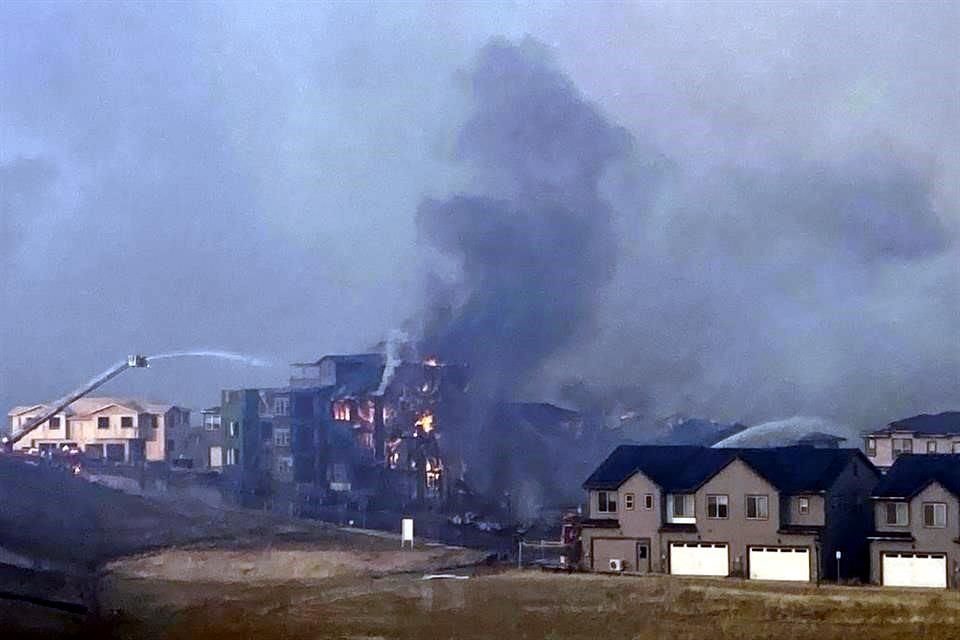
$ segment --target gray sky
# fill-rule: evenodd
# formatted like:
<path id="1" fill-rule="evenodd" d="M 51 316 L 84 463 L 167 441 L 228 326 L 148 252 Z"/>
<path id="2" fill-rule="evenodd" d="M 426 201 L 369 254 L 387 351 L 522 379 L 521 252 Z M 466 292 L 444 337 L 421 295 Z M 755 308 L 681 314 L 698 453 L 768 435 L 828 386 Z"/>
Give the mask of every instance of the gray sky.
<path id="1" fill-rule="evenodd" d="M 417 233 L 417 209 L 424 197 L 442 198 L 474 185 L 471 168 L 453 160 L 458 131 L 472 110 L 463 75 L 491 37 L 534 37 L 549 47 L 560 70 L 609 121 L 630 131 L 635 151 L 603 180 L 618 238 L 614 276 L 597 291 L 595 320 L 551 358 L 526 394 L 549 395 L 557 383 L 576 374 L 610 387 L 641 384 L 663 414 L 678 410 L 752 422 L 806 412 L 860 424 L 960 406 L 960 56 L 958 3 L 547 3 L 267 5 L 260 3 L 95 5 L 5 2 L 0 8 L 0 391 L 0 406 L 55 397 L 126 353 L 216 346 L 272 358 L 281 366 L 260 371 L 233 364 L 169 361 L 118 380 L 111 389 L 199 406 L 216 403 L 220 387 L 275 383 L 287 375 L 284 363 L 325 353 L 365 349 L 425 308 L 425 274 L 450 268 Z M 636 180 L 654 170 L 659 181 Z"/>

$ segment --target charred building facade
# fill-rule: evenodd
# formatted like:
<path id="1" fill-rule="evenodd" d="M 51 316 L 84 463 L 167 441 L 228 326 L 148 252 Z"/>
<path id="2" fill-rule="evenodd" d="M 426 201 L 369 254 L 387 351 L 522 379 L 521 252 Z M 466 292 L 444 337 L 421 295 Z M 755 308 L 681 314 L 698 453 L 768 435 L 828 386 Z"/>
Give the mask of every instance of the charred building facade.
<path id="1" fill-rule="evenodd" d="M 347 503 L 365 508 L 400 507 L 445 503 L 463 472 L 462 462 L 447 435 L 456 430 L 466 386 L 465 367 L 443 364 L 433 359 L 415 360 L 392 359 L 383 354 L 327 355 L 316 361 L 296 363 L 288 387 L 223 391 L 221 413 L 223 450 L 229 453 L 223 464 L 224 474 L 244 502 L 305 515 L 320 506 Z"/>

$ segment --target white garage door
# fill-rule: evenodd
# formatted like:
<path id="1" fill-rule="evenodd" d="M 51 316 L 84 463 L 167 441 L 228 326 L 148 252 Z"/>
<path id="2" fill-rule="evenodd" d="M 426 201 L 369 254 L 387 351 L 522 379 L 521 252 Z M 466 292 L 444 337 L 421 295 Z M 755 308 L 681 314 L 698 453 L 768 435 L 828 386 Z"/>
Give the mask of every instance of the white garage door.
<path id="1" fill-rule="evenodd" d="M 670 573 L 676 575 L 727 576 L 729 572 L 728 545 L 717 543 L 670 543 Z"/>
<path id="2" fill-rule="evenodd" d="M 947 588 L 947 571 L 946 556 L 942 554 L 902 553 L 884 553 L 882 562 L 883 584 L 889 586 L 924 587 Z"/>
<path id="3" fill-rule="evenodd" d="M 809 549 L 803 548 L 781 547 L 750 547 L 749 552 L 749 565 L 750 579 L 788 581 L 810 581 L 810 556 Z"/>

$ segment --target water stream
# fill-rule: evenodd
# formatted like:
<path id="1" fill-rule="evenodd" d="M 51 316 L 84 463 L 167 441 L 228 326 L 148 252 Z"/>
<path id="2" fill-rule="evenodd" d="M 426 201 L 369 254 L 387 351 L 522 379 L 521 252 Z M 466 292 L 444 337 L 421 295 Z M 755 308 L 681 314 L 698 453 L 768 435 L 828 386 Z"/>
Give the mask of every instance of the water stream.
<path id="1" fill-rule="evenodd" d="M 242 363 L 256 367 L 268 367 L 273 366 L 273 363 L 261 358 L 256 357 L 234 352 L 217 350 L 192 350 L 188 351 L 179 351 L 152 355 L 147 357 L 148 363 L 157 360 L 188 357 L 207 357 L 223 359 Z"/>
<path id="2" fill-rule="evenodd" d="M 765 423 L 750 427 L 723 440 L 713 445 L 718 448 L 731 447 L 755 447 L 786 446 L 795 443 L 800 437 L 815 432 L 821 432 L 847 438 L 847 442 L 841 445 L 848 447 L 857 446 L 859 438 L 857 432 L 851 427 L 817 417 L 803 416 L 794 417 Z"/>

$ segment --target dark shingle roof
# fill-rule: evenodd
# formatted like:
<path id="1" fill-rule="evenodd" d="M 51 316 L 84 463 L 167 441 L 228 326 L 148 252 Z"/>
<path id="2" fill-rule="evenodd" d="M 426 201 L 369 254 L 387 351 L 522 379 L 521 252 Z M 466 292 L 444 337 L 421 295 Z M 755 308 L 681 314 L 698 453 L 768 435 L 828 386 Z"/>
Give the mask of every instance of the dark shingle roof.
<path id="1" fill-rule="evenodd" d="M 948 411 L 937 414 L 922 414 L 889 423 L 887 427 L 880 429 L 876 433 L 899 431 L 908 431 L 925 434 L 938 435 L 945 435 L 960 434 L 960 411 Z"/>
<path id="2" fill-rule="evenodd" d="M 734 460 L 739 459 L 784 493 L 814 492 L 826 491 L 853 457 L 861 457 L 865 465 L 869 464 L 858 449 L 817 449 L 808 447 L 754 448 L 712 448 L 692 446 L 651 446 L 619 446 L 594 472 L 583 485 L 588 489 L 612 489 L 618 487 L 636 472 L 641 471 L 666 492 L 683 492 L 694 491 Z"/>
<path id="3" fill-rule="evenodd" d="M 872 494 L 876 497 L 895 497 L 908 498 L 917 494 L 932 482 L 936 481 L 949 491 L 960 497 L 960 454 L 907 454 L 899 456 Z"/>

